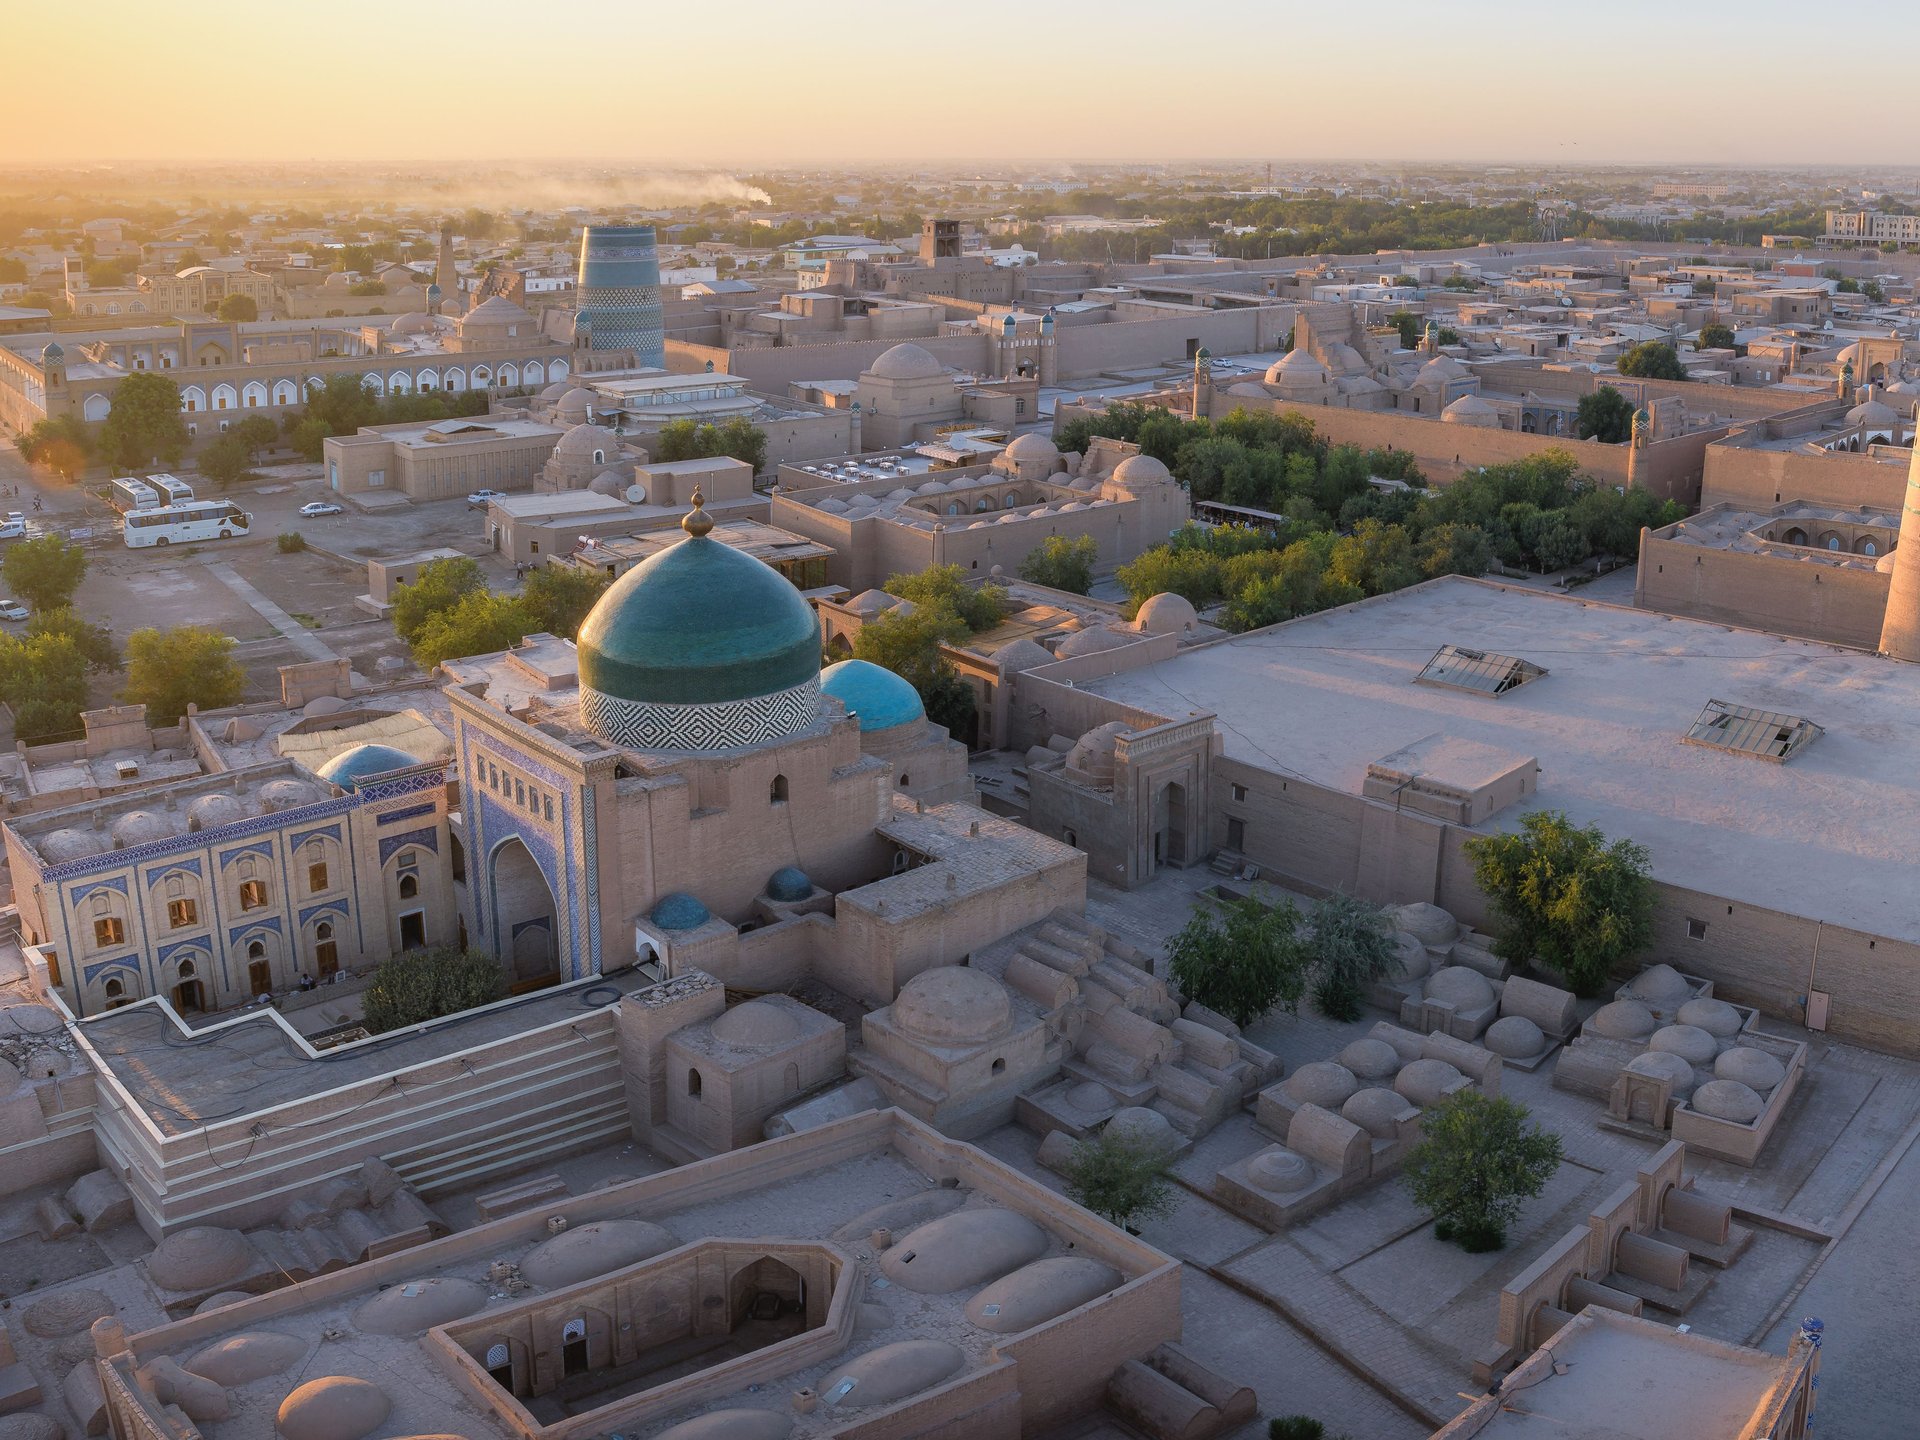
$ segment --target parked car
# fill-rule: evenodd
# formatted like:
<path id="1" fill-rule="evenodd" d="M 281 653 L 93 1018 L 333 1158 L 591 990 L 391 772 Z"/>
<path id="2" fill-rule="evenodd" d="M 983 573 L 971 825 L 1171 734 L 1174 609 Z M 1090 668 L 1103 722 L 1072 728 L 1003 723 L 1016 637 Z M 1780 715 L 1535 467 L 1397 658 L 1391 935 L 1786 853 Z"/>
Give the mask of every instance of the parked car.
<path id="1" fill-rule="evenodd" d="M 468 508 L 483 508 L 492 502 L 506 498 L 504 492 L 491 489 L 481 489 L 471 493 L 467 497 Z"/>
<path id="2" fill-rule="evenodd" d="M 29 612 L 26 606 L 17 600 L 9 599 L 0 599 L 0 621 L 23 622 L 29 619 Z"/>
<path id="3" fill-rule="evenodd" d="M 28 534 L 26 518 L 22 512 L 10 511 L 0 523 L 0 541 L 23 538 Z"/>
<path id="4" fill-rule="evenodd" d="M 299 515 L 306 518 L 317 518 L 344 514 L 344 507 L 335 503 L 323 501 L 315 501 L 302 506 L 299 510 Z"/>

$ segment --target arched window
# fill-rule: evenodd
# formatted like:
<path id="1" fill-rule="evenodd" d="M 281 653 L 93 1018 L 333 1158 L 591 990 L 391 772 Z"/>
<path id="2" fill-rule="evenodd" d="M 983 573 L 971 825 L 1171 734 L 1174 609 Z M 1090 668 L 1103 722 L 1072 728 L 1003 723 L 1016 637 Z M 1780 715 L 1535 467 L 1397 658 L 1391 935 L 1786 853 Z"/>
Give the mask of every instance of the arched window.
<path id="1" fill-rule="evenodd" d="M 265 947 L 263 941 L 255 940 L 248 944 L 247 955 L 249 961 L 261 959 L 265 957 Z"/>
<path id="2" fill-rule="evenodd" d="M 178 975 L 181 981 L 186 981 L 195 978 L 196 970 L 193 960 L 189 959 L 181 961 L 178 967 Z"/>
<path id="3" fill-rule="evenodd" d="M 689 1068 L 687 1076 L 687 1093 L 689 1097 L 699 1097 L 702 1092 L 702 1076 L 696 1068 Z"/>
<path id="4" fill-rule="evenodd" d="M 788 799 L 789 795 L 787 778 L 782 774 L 777 774 L 772 780 L 770 788 L 770 803 L 777 804 L 785 803 Z"/>
<path id="5" fill-rule="evenodd" d="M 910 777 L 905 771 L 900 774 L 897 784 L 899 788 L 906 789 L 910 784 Z"/>
<path id="6" fill-rule="evenodd" d="M 400 876 L 398 893 L 401 899 L 411 899 L 416 897 L 418 893 L 418 879 L 416 875 L 410 874 Z"/>
<path id="7" fill-rule="evenodd" d="M 103 986 L 103 994 L 108 1008 L 114 1008 L 127 1002 L 124 984 L 118 977 L 108 979 Z"/>

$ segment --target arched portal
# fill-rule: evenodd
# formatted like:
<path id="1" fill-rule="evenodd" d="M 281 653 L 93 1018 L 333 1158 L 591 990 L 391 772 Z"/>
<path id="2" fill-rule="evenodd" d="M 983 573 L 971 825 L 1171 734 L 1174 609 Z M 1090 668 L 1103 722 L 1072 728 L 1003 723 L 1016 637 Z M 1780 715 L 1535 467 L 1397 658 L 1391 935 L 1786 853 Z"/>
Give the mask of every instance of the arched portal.
<path id="1" fill-rule="evenodd" d="M 495 953 L 510 969 L 509 982 L 515 992 L 557 982 L 560 977 L 557 943 L 557 906 L 546 878 L 524 842 L 512 836 L 494 849 L 491 861 Z"/>

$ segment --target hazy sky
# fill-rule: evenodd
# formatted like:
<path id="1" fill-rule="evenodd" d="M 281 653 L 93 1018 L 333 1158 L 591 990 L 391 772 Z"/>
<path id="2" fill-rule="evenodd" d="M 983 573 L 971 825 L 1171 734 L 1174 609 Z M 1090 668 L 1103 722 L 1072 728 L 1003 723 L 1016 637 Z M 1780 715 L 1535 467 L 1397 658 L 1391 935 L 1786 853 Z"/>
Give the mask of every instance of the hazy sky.
<path id="1" fill-rule="evenodd" d="M 85 0 L 85 4 L 0 4 L 0 161 L 490 159 L 585 157 L 665 166 L 1021 158 L 1334 157 L 1487 161 L 1798 163 L 1913 163 L 1920 91 L 1901 70 L 1920 39 L 1920 5 L 1898 0 L 1829 9 L 1797 0 L 1458 0 L 1454 4 L 1269 0 L 911 0 L 893 6 L 775 3 L 771 0 L 332 0 L 315 6 L 284 0 Z"/>

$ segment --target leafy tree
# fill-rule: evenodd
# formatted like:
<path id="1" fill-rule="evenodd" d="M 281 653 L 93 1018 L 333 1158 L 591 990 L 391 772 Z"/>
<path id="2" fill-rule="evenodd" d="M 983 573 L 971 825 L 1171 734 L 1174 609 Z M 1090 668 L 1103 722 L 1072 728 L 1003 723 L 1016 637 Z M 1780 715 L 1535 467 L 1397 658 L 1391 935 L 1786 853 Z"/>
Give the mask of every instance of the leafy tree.
<path id="1" fill-rule="evenodd" d="M 1360 1018 L 1368 989 L 1374 982 L 1397 975 L 1401 968 L 1383 912 L 1355 897 L 1335 892 L 1315 905 L 1308 920 L 1308 940 L 1314 959 L 1313 1001 L 1322 1014 L 1341 1022 Z"/>
<path id="2" fill-rule="evenodd" d="M 916 607 L 930 606 L 943 608 L 960 618 L 971 632 L 978 633 L 999 624 L 1007 610 L 1007 593 L 1004 587 L 991 584 L 977 587 L 968 583 L 966 571 L 956 564 L 931 567 L 915 574 L 897 574 L 890 577 L 885 586 L 887 592 L 913 602 Z"/>
<path id="3" fill-rule="evenodd" d="M 941 645 L 961 642 L 970 632 L 966 622 L 950 608 L 937 602 L 917 603 L 913 614 L 884 613 L 863 624 L 854 644 L 854 656 L 893 671 L 913 685 L 930 720 L 961 736 L 967 733 L 975 713 L 974 693 L 940 651 Z"/>
<path id="4" fill-rule="evenodd" d="M 1634 406 L 1620 391 L 1610 385 L 1601 385 L 1596 390 L 1580 399 L 1576 413 L 1575 432 L 1577 438 L 1598 440 L 1603 443 L 1622 443 L 1630 439 Z"/>
<path id="5" fill-rule="evenodd" d="M 449 557 L 425 563 L 413 583 L 401 586 L 393 598 L 392 617 L 396 632 L 411 643 L 432 617 L 454 607 L 465 595 L 485 588 L 477 561 L 469 557 Z"/>
<path id="6" fill-rule="evenodd" d="M 1098 545 L 1092 536 L 1081 536 L 1071 539 L 1053 534 L 1039 548 L 1029 552 L 1019 566 L 1020 577 L 1030 582 L 1082 595 L 1089 594 L 1093 583 L 1093 570 L 1098 558 Z"/>
<path id="7" fill-rule="evenodd" d="M 181 414 L 181 399 L 177 383 L 157 371 L 143 371 L 125 377 L 113 393 L 111 410 L 100 431 L 100 445 L 110 459 L 131 471 L 155 460 L 173 466 L 186 453 L 189 438 Z"/>
<path id="8" fill-rule="evenodd" d="M 1422 574 L 1429 578 L 1451 575 L 1478 577 L 1494 567 L 1497 559 L 1487 533 L 1475 525 L 1448 522 L 1430 529 L 1415 552 Z"/>
<path id="9" fill-rule="evenodd" d="M 1695 351 L 1713 349 L 1736 349 L 1736 333 L 1727 325 L 1715 322 L 1702 326 L 1695 341 Z"/>
<path id="10" fill-rule="evenodd" d="M 737 415 L 717 425 L 686 420 L 673 421 L 660 429 L 649 448 L 653 461 L 663 463 L 725 456 L 744 461 L 759 473 L 767 464 L 765 432 Z"/>
<path id="11" fill-rule="evenodd" d="M 1200 551 L 1155 547 L 1118 569 L 1117 578 L 1128 594 L 1134 609 L 1157 593 L 1180 594 L 1200 609 L 1212 604 L 1223 597 L 1224 569 L 1219 557 Z"/>
<path id="12" fill-rule="evenodd" d="M 70 544 L 59 536 L 50 534 L 13 542 L 0 560 L 0 575 L 11 590 L 36 610 L 53 610 L 69 606 L 87 571 L 87 556 L 79 546 Z"/>
<path id="13" fill-rule="evenodd" d="M 1532 546 L 1543 573 L 1553 573 L 1573 566 L 1585 559 L 1591 552 L 1586 536 L 1577 522 L 1565 511 L 1546 513 L 1534 533 Z"/>
<path id="14" fill-rule="evenodd" d="M 84 620 L 71 606 L 40 610 L 28 621 L 25 634 L 30 639 L 42 636 L 60 636 L 69 640 L 84 657 L 89 669 L 98 672 L 111 672 L 120 666 L 120 656 L 107 627 Z"/>
<path id="15" fill-rule="evenodd" d="M 534 630 L 543 631 L 570 639 L 575 637 L 581 623 L 608 586 L 611 578 L 604 571 L 571 565 L 550 564 L 534 569 L 526 580 L 519 600 Z"/>
<path id="16" fill-rule="evenodd" d="M 146 628 L 134 631 L 127 641 L 127 679 L 123 694 L 128 703 L 146 705 L 150 724 L 163 726 L 175 724 L 191 704 L 201 709 L 215 709 L 238 703 L 245 690 L 245 674 L 234 656 L 234 639 L 209 628 L 187 625 L 163 629 Z"/>
<path id="17" fill-rule="evenodd" d="M 82 472 L 93 449 L 93 438 L 85 422 L 70 414 L 38 420 L 30 429 L 16 434 L 14 444 L 28 463 L 44 464 L 62 479 L 73 480 Z"/>
<path id="18" fill-rule="evenodd" d="M 1414 558 L 1410 538 L 1402 527 L 1368 518 L 1356 526 L 1352 535 L 1340 537 L 1333 547 L 1328 570 L 1329 577 L 1334 583 L 1352 585 L 1365 595 L 1377 595 L 1404 588 L 1422 578 Z"/>
<path id="19" fill-rule="evenodd" d="M 1665 342 L 1647 341 L 1634 346 L 1617 360 L 1617 369 L 1621 375 L 1638 378 L 1668 380 L 1686 380 L 1686 372 L 1673 346 Z"/>
<path id="20" fill-rule="evenodd" d="M 1177 1192 L 1170 1177 L 1171 1156 L 1153 1141 L 1114 1130 L 1110 1125 L 1095 1138 L 1077 1143 L 1061 1170 L 1068 1194 L 1075 1202 L 1125 1228 L 1136 1219 L 1162 1218 L 1172 1212 Z"/>
<path id="21" fill-rule="evenodd" d="M 242 481 L 257 478 L 252 471 L 253 451 L 237 433 L 230 431 L 213 440 L 201 453 L 199 463 L 201 473 L 224 489 Z"/>
<path id="22" fill-rule="evenodd" d="M 219 320 L 231 323 L 243 323 L 257 321 L 259 317 L 258 303 L 251 295 L 235 293 L 227 295 L 219 303 L 215 313 Z"/>
<path id="23" fill-rule="evenodd" d="M 1869 279 L 1860 283 L 1860 293 L 1869 301 L 1876 304 L 1883 303 L 1886 297 L 1883 288 L 1877 280 Z"/>
<path id="24" fill-rule="evenodd" d="M 1271 907 L 1251 895 L 1228 905 L 1223 921 L 1198 909 L 1167 944 L 1171 975 L 1183 995 L 1241 1025 L 1248 1025 L 1278 1006 L 1295 1015 L 1312 967 L 1312 954 L 1300 935 L 1301 915 L 1290 900 Z"/>
<path id="25" fill-rule="evenodd" d="M 1648 850 L 1630 839 L 1609 842 L 1597 826 L 1576 827 L 1562 811 L 1534 811 L 1521 818 L 1521 832 L 1473 836 L 1464 843 L 1477 882 L 1504 923 L 1497 953 L 1518 964 L 1535 959 L 1561 974 L 1577 995 L 1598 995 L 1613 968 L 1651 942 L 1654 895 Z"/>
<path id="26" fill-rule="evenodd" d="M 388 289 L 384 282 L 374 279 L 354 283 L 348 286 L 348 294 L 356 296 L 382 296 L 388 293 Z"/>
<path id="27" fill-rule="evenodd" d="M 1423 1138 L 1406 1157 L 1402 1174 L 1414 1199 L 1434 1214 L 1436 1234 L 1476 1253 L 1498 1249 L 1505 1244 L 1506 1229 L 1518 1215 L 1522 1201 L 1539 1195 L 1562 1161 L 1560 1137 L 1528 1125 L 1529 1111 L 1517 1102 L 1465 1088 L 1426 1110 L 1421 1120 Z"/>
<path id="28" fill-rule="evenodd" d="M 88 654 L 72 636 L 58 633 L 30 633 L 24 637 L 0 636 L 0 699 L 13 710 L 15 738 L 31 744 L 66 738 L 82 730 L 80 716 L 89 704 L 88 671 L 91 665 Z"/>
<path id="29" fill-rule="evenodd" d="M 381 963 L 362 995 L 363 1024 L 375 1034 L 416 1025 L 494 1002 L 505 995 L 505 974 L 496 960 L 480 952 L 449 945 L 407 951 Z"/>
<path id="30" fill-rule="evenodd" d="M 422 669 L 430 671 L 444 661 L 509 649 L 538 627 L 525 607 L 517 600 L 482 588 L 465 593 L 449 608 L 434 612 L 410 640 L 413 659 Z"/>
<path id="31" fill-rule="evenodd" d="M 1401 348 L 1407 350 L 1415 350 L 1420 342 L 1423 326 L 1419 316 L 1403 309 L 1389 315 L 1386 322 L 1397 330 Z"/>

